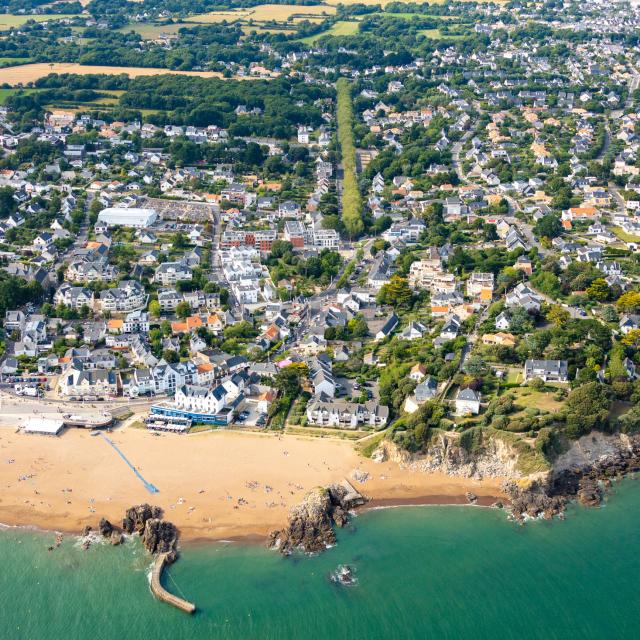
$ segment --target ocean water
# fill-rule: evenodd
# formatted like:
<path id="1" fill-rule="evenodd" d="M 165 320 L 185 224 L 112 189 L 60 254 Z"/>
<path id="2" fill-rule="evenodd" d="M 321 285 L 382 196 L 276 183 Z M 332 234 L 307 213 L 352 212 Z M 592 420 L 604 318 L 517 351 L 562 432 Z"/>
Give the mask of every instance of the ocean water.
<path id="1" fill-rule="evenodd" d="M 522 527 L 508 521 L 502 511 L 467 507 L 407 507 L 372 511 L 356 517 L 348 528 L 340 532 L 338 545 L 320 556 L 283 558 L 258 546 L 245 546 L 235 543 L 186 546 L 179 562 L 164 576 L 168 589 L 197 603 L 198 612 L 192 617 L 154 600 L 147 585 L 150 560 L 136 539 L 118 548 L 100 544 L 83 551 L 72 537 L 67 537 L 61 547 L 49 553 L 54 535 L 9 529 L 0 533 L 0 638 L 4 640 L 137 640 L 155 638 L 177 640 L 258 639 L 262 640 L 439 639 L 618 639 L 640 637 L 640 483 L 629 479 L 617 486 L 604 507 L 596 509 L 571 508 L 565 521 L 532 522 Z M 336 585 L 328 577 L 340 563 L 354 567 L 359 584 L 350 588 Z"/>

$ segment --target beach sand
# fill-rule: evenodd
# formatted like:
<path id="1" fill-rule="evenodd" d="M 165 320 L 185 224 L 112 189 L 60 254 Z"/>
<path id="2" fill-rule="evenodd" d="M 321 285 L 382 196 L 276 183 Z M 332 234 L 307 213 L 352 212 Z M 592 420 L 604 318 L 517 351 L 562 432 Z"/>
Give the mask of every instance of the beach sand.
<path id="1" fill-rule="evenodd" d="M 357 454 L 351 443 L 339 440 L 229 432 L 212 432 L 184 436 L 169 434 L 158 436 L 140 429 L 122 429 L 108 435 L 144 478 L 160 490 L 153 495 L 102 436 L 92 437 L 88 431 L 70 430 L 57 438 L 20 434 L 8 429 L 0 429 L 0 522 L 9 525 L 34 526 L 43 529 L 79 533 L 87 524 L 95 528 L 102 516 L 119 525 L 126 508 L 144 502 L 162 506 L 166 517 L 180 528 L 182 540 L 213 539 L 263 538 L 272 530 L 283 526 L 290 506 L 298 503 L 309 489 L 346 478 L 372 501 L 369 506 L 387 506 L 397 504 L 466 504 L 465 492 L 471 491 L 480 497 L 480 504 L 489 504 L 502 495 L 500 479 L 480 481 L 404 470 L 394 463 L 375 463 Z M 367 482 L 359 483 L 351 477 L 356 469 L 369 474 Z"/>

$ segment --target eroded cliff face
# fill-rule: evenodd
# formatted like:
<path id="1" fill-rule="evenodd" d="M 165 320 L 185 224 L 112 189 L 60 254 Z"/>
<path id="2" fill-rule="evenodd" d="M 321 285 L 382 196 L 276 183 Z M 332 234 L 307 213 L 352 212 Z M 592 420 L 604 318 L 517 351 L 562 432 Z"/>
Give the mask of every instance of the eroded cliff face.
<path id="1" fill-rule="evenodd" d="M 402 450 L 392 442 L 385 440 L 373 454 L 372 459 L 380 462 L 388 460 L 398 463 L 402 467 L 416 471 L 444 473 L 453 476 L 467 477 L 479 480 L 485 478 L 498 478 L 519 479 L 524 476 L 517 470 L 518 454 L 510 445 L 498 438 L 491 438 L 485 443 L 481 452 L 472 454 L 459 446 L 457 434 L 440 434 L 430 445 L 426 454 L 413 454 Z"/>
<path id="2" fill-rule="evenodd" d="M 640 445 L 640 438 L 636 436 L 630 436 L 623 434 L 615 434 L 611 435 L 598 432 L 593 432 L 572 443 L 571 447 L 555 461 L 553 469 L 555 476 L 567 470 L 583 469 L 608 463 L 612 463 L 633 455 Z"/>
<path id="3" fill-rule="evenodd" d="M 560 455 L 548 471 L 529 474 L 523 474 L 518 467 L 518 451 L 507 442 L 495 436 L 489 437 L 477 453 L 471 453 L 459 446 L 457 434 L 441 434 L 430 446 L 428 452 L 416 456 L 402 450 L 392 442 L 383 441 L 372 457 L 379 461 L 391 460 L 406 468 L 419 472 L 437 472 L 476 479 L 491 478 L 505 478 L 503 489 L 509 498 L 512 516 L 520 522 L 528 518 L 549 518 L 563 513 L 568 501 L 575 500 L 586 506 L 598 506 L 611 480 L 640 470 L 640 435 L 608 434 L 593 432 L 571 443 L 568 449 Z"/>

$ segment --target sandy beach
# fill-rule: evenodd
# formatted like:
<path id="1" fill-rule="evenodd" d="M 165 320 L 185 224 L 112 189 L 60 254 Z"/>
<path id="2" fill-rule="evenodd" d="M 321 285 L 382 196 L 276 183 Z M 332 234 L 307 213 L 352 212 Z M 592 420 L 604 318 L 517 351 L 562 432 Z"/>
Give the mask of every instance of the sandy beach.
<path id="1" fill-rule="evenodd" d="M 8 429 L 0 429 L 0 523 L 79 533 L 87 524 L 95 528 L 102 516 L 120 524 L 124 511 L 130 506 L 143 502 L 160 505 L 165 511 L 165 517 L 180 527 L 182 540 L 248 538 L 256 539 L 283 525 L 290 507 L 299 502 L 309 489 L 347 478 L 372 501 L 369 506 L 388 506 L 396 504 L 466 504 L 465 492 L 471 491 L 480 497 L 480 504 L 489 504 L 502 495 L 500 479 L 481 481 L 408 471 L 391 462 L 378 464 L 358 455 L 350 442 L 336 440 L 226 432 L 213 432 L 182 436 L 169 434 L 157 436 L 140 429 L 122 429 L 108 435 L 146 481 L 158 488 L 159 493 L 151 494 L 132 470 L 104 438 L 91 436 L 86 430 L 69 430 L 58 438 L 21 434 Z M 352 479 L 354 469 L 369 474 L 368 481 L 360 483 Z"/>

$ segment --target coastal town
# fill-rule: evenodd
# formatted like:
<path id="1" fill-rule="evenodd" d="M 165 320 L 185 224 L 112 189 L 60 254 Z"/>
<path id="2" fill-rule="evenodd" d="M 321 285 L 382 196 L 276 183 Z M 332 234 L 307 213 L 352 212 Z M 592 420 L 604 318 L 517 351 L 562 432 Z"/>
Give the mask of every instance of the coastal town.
<path id="1" fill-rule="evenodd" d="M 365 485 L 372 461 L 427 455 L 424 471 L 479 478 L 519 478 L 548 473 L 574 442 L 592 431 L 630 435 L 640 429 L 640 155 L 640 10 L 635 4 L 589 2 L 275 5 L 287 18 L 232 6 L 225 15 L 129 3 L 109 13 L 100 2 L 18 10 L 0 43 L 0 222 L 1 422 L 34 444 L 38 435 L 61 436 L 62 446 L 78 427 L 142 439 L 170 450 L 223 431 L 262 438 L 309 438 L 309 447 L 326 439 L 354 447 L 368 471 L 349 458 L 353 482 Z M 501 447 L 509 451 L 497 461 L 477 463 Z"/>

